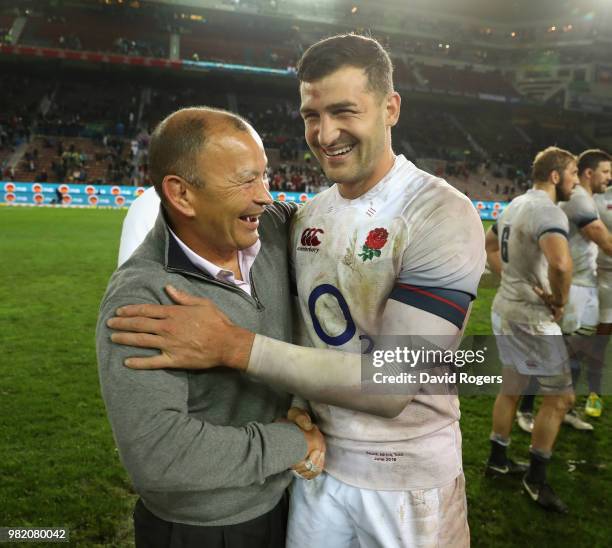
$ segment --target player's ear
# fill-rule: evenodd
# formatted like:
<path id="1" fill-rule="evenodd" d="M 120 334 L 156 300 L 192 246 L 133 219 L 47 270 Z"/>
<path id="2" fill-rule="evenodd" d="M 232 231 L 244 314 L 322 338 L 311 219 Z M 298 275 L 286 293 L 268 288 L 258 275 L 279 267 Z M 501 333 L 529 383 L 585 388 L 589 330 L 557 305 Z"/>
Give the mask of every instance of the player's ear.
<path id="1" fill-rule="evenodd" d="M 388 95 L 386 101 L 386 123 L 390 128 L 396 125 L 399 119 L 401 103 L 401 96 L 396 92 L 394 91 Z"/>
<path id="2" fill-rule="evenodd" d="M 175 210 L 188 217 L 192 217 L 196 215 L 192 205 L 192 186 L 180 176 L 172 175 L 166 175 L 162 182 L 162 191 L 168 205 L 172 206 Z"/>
<path id="3" fill-rule="evenodd" d="M 554 185 L 558 185 L 561 180 L 561 175 L 559 171 L 557 170 L 553 170 L 552 172 L 551 170 L 550 178 Z"/>

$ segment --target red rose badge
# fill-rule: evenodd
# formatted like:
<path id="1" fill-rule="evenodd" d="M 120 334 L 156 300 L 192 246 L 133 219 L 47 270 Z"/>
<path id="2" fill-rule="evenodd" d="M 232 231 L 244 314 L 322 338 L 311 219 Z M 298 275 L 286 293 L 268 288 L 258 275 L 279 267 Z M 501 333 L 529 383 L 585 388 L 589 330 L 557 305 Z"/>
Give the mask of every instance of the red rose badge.
<path id="1" fill-rule="evenodd" d="M 376 228 L 369 232 L 365 243 L 362 247 L 362 252 L 357 255 L 364 261 L 373 260 L 374 257 L 379 257 L 381 254 L 381 250 L 386 243 L 389 235 L 387 230 L 383 228 Z"/>

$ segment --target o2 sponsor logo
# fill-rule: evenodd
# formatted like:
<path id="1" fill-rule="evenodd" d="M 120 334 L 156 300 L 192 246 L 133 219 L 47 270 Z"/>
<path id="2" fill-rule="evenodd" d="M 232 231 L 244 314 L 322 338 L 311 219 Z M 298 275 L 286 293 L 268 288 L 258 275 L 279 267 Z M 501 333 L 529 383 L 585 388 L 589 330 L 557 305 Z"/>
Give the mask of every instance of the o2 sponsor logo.
<path id="1" fill-rule="evenodd" d="M 356 326 L 350 312 L 348 304 L 340 291 L 334 286 L 330 284 L 321 284 L 313 289 L 308 300 L 308 306 L 314 329 L 317 335 L 322 341 L 330 346 L 340 346 L 350 341 L 354 336 L 356 332 Z M 316 313 L 316 303 L 323 295 L 329 295 L 335 299 L 344 317 L 346 324 L 344 331 L 335 336 L 328 334 L 323 328 Z"/>

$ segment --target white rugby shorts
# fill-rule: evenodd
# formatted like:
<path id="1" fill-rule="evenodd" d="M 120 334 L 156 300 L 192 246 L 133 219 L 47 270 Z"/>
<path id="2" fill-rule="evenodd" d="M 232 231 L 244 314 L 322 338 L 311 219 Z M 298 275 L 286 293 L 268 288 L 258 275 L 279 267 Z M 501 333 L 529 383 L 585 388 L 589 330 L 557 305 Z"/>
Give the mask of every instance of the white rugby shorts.
<path id="1" fill-rule="evenodd" d="M 598 287 L 599 309 L 599 323 L 612 323 L 612 271 L 606 270 L 598 270 Z"/>
<path id="2" fill-rule="evenodd" d="M 520 374 L 525 376 L 550 377 L 558 378 L 559 382 L 557 388 L 564 388 L 568 378 L 571 383 L 569 359 L 567 350 L 561 330 L 558 324 L 554 322 L 541 322 L 533 324 L 522 324 L 505 319 L 496 313 L 492 311 L 492 324 L 500 359 L 504 367 L 512 368 Z M 546 385 L 551 384 L 545 380 Z"/>
<path id="3" fill-rule="evenodd" d="M 365 548 L 444 547 L 467 548 L 470 544 L 464 476 L 460 474 L 455 480 L 439 488 L 407 491 L 380 491 L 364 489 L 346 484 L 324 472 L 313 480 L 295 479 L 292 483 L 286 548 L 310 548 L 315 547 L 338 548 Z"/>
<path id="4" fill-rule="evenodd" d="M 599 322 L 599 316 L 598 293 L 597 287 L 590 287 L 575 285 L 571 285 L 568 303 L 565 307 L 564 315 L 561 323 L 561 327 L 564 334 L 570 335 L 579 332 L 579 334 L 594 334 L 596 327 Z"/>

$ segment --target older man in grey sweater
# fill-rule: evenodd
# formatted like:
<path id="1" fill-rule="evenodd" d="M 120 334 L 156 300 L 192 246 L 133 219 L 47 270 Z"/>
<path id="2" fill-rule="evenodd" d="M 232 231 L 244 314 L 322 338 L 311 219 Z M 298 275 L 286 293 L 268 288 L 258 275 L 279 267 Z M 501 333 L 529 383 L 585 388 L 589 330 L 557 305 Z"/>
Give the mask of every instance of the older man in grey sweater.
<path id="1" fill-rule="evenodd" d="M 321 466 L 325 444 L 316 426 L 304 431 L 291 422 L 279 422 L 289 411 L 292 396 L 234 371 L 220 368 L 204 372 L 172 371 L 137 371 L 124 367 L 124 360 L 136 350 L 112 343 L 107 322 L 120 306 L 132 303 L 172 304 L 163 288 L 169 284 L 195 295 L 204 296 L 215 302 L 231 321 L 257 333 L 285 341 L 291 340 L 291 320 L 287 257 L 287 226 L 293 210 L 288 205 L 272 203 L 265 178 L 266 158 L 260 138 L 250 126 L 233 114 L 212 109 L 195 108 L 179 111 L 160 123 L 152 138 L 150 148 L 150 173 L 163 203 L 155 226 L 135 254 L 113 274 L 102 302 L 97 330 L 97 349 L 102 392 L 122 460 L 140 497 L 134 514 L 137 546 L 284 546 L 285 511 L 284 492 L 290 480 L 290 468 L 311 476 L 312 461 Z"/>

